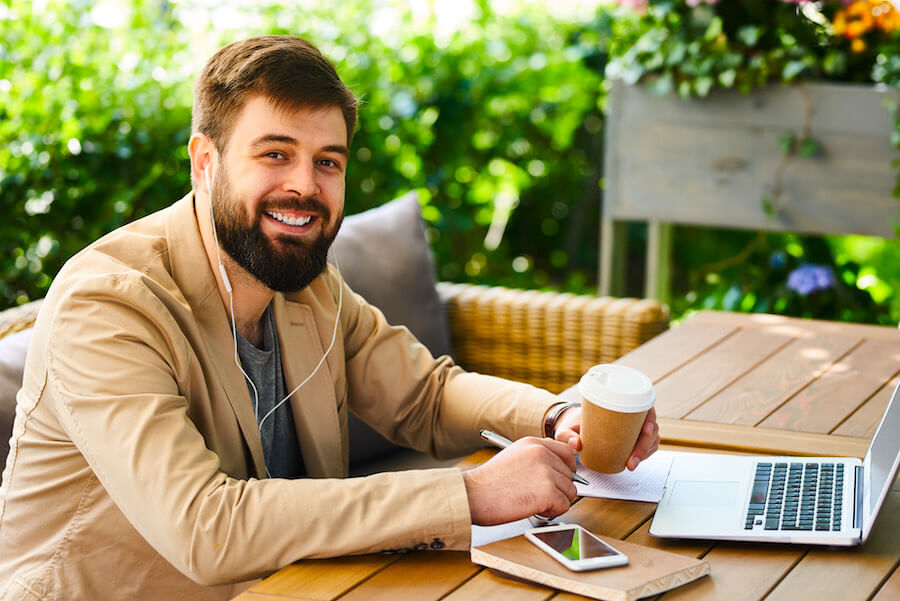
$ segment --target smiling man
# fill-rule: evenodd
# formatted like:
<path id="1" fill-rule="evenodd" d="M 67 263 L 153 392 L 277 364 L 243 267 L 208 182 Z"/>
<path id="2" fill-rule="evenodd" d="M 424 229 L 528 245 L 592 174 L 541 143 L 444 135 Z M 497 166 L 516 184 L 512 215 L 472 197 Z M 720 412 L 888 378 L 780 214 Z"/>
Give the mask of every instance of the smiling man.
<path id="1" fill-rule="evenodd" d="M 190 154 L 193 191 L 170 207 L 101 238 L 70 260 L 57 276 L 38 316 L 24 377 L 0 499 L 0 599 L 228 599 L 249 582 L 300 559 L 401 549 L 467 549 L 472 523 L 494 524 L 538 513 L 554 516 L 565 511 L 576 492 L 571 477 L 579 439 L 580 409 L 566 407 L 544 390 L 460 370 L 448 357 L 435 358 L 404 329 L 389 326 L 380 312 L 352 292 L 325 259 L 343 217 L 346 169 L 358 103 L 327 60 L 312 45 L 296 37 L 266 36 L 231 44 L 214 55 L 196 81 Z M 478 468 L 421 470 L 347 479 L 347 412 L 351 410 L 396 442 L 440 456 L 457 456 L 481 446 L 478 429 L 486 426 L 519 441 Z M 652 414 L 634 451 L 634 463 L 653 452 L 659 439 Z"/>

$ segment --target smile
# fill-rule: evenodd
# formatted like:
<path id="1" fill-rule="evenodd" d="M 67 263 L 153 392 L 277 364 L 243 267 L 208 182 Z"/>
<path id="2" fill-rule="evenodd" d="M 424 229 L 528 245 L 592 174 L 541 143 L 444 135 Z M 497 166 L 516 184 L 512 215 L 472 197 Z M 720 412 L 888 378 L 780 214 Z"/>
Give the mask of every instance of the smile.
<path id="1" fill-rule="evenodd" d="M 265 214 L 282 223 L 293 226 L 302 226 L 307 224 L 312 220 L 312 216 L 296 217 L 290 217 L 281 213 L 272 211 L 265 211 Z"/>

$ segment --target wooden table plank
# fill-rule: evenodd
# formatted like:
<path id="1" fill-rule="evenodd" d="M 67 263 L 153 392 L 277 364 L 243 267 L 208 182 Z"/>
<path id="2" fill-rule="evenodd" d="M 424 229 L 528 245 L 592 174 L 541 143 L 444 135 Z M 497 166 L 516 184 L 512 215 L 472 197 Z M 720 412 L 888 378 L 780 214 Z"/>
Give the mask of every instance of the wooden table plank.
<path id="1" fill-rule="evenodd" d="M 681 418 L 711 397 L 725 388 L 792 340 L 788 335 L 745 329 L 737 332 L 675 371 L 677 378 L 672 374 L 655 383 L 657 415 L 666 417 Z"/>
<path id="2" fill-rule="evenodd" d="M 900 568 L 895 568 L 893 573 L 889 578 L 882 586 L 872 601 L 897 601 L 900 597 Z"/>
<path id="3" fill-rule="evenodd" d="M 845 550 L 817 549 L 810 552 L 784 579 L 772 592 L 766 601 L 794 601 L 799 598 L 816 599 L 840 599 L 844 601 L 865 601 L 869 599 L 900 562 L 900 539 L 897 535 L 900 530 L 900 493 L 890 492 L 870 538 L 862 548 Z"/>
<path id="4" fill-rule="evenodd" d="M 900 338 L 900 333 L 897 328 L 893 327 L 788 317 L 765 314 L 747 314 L 719 311 L 701 311 L 692 316 L 689 321 L 684 324 L 748 328 L 783 334 L 792 337 L 814 335 L 836 335 L 897 342 Z"/>
<path id="5" fill-rule="evenodd" d="M 869 445 L 869 439 L 862 438 L 761 428 L 734 424 L 723 424 L 659 417 L 658 421 L 661 439 L 665 443 L 697 448 L 692 450 L 732 450 L 762 454 L 804 455 L 823 456 L 864 457 Z"/>
<path id="6" fill-rule="evenodd" d="M 895 342 L 875 341 L 865 341 L 833 366 L 818 379 L 814 381 L 768 417 L 758 423 L 763 427 L 826 433 L 831 431 L 861 406 L 900 370 L 900 338 Z"/>
<path id="7" fill-rule="evenodd" d="M 889 383 L 884 386 L 864 404 L 833 430 L 831 434 L 869 438 L 873 437 L 886 409 L 895 388 L 900 378 L 895 376 Z"/>
<path id="8" fill-rule="evenodd" d="M 316 600 L 298 596 L 290 595 L 292 596 L 276 595 L 261 593 L 256 593 L 251 590 L 233 598 L 232 601 L 316 601 Z"/>
<path id="9" fill-rule="evenodd" d="M 697 580 L 664 594 L 661 601 L 674 601 L 683 599 L 693 601 L 760 601 L 797 563 L 804 556 L 805 548 L 785 545 L 738 544 L 716 546 L 703 558 L 710 563 L 710 575 Z"/>
<path id="10" fill-rule="evenodd" d="M 273 595 L 280 595 L 290 598 L 319 601 L 332 601 L 358 584 L 397 560 L 399 556 L 377 555 L 360 555 L 327 559 L 307 560 L 285 567 L 251 588 L 249 592 Z M 245 594 L 235 598 L 242 601 L 246 599 Z"/>
<path id="11" fill-rule="evenodd" d="M 701 558 L 705 556 L 716 544 L 712 541 L 705 541 L 671 540 L 658 538 L 650 535 L 649 529 L 653 520 L 648 519 L 644 524 L 624 540 L 645 546 L 692 557 Z"/>
<path id="12" fill-rule="evenodd" d="M 341 597 L 340 601 L 427 601 L 438 600 L 470 579 L 479 571 L 480 567 L 472 563 L 468 552 L 454 551 L 430 551 L 405 555 Z"/>
<path id="13" fill-rule="evenodd" d="M 615 363 L 635 368 L 646 374 L 652 381 L 657 382 L 698 355 L 705 352 L 739 330 L 737 326 L 697 325 L 691 324 L 688 328 L 676 327 L 665 332 L 633 350 L 619 359 Z"/>
<path id="14" fill-rule="evenodd" d="M 796 338 L 740 379 L 717 394 L 688 414 L 685 419 L 750 425 L 756 425 L 821 374 L 826 372 L 831 365 L 860 343 L 861 339 L 842 336 L 833 336 Z"/>
<path id="15" fill-rule="evenodd" d="M 444 601 L 544 601 L 553 596 L 554 590 L 496 575 L 490 570 L 482 570 L 473 578 L 444 598 Z"/>

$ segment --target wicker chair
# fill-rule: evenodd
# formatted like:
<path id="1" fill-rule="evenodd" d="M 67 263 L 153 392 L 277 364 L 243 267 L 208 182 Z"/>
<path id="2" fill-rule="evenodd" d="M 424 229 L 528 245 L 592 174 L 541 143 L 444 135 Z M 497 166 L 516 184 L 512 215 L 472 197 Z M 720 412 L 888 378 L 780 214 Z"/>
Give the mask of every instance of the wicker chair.
<path id="1" fill-rule="evenodd" d="M 450 332 L 456 361 L 465 369 L 530 383 L 557 393 L 572 385 L 591 365 L 613 361 L 668 328 L 667 310 L 655 300 L 617 299 L 462 284 L 438 283 L 438 292 L 446 308 Z M 33 302 L 0 312 L 0 338 L 32 326 L 41 301 Z"/>

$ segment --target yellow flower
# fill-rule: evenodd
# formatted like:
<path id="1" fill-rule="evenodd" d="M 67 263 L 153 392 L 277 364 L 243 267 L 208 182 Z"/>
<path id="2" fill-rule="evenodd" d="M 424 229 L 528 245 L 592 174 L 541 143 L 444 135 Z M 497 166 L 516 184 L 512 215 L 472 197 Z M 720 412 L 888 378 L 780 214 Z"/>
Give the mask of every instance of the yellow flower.
<path id="1" fill-rule="evenodd" d="M 861 39 L 857 38 L 852 40 L 851 45 L 851 51 L 855 53 L 860 53 L 865 51 L 867 46 L 865 41 Z"/>
<path id="2" fill-rule="evenodd" d="M 837 12 L 834 19 L 834 33 L 851 39 L 858 38 L 873 28 L 875 21 L 873 14 L 874 5 L 868 0 L 858 0 L 849 6 Z"/>

